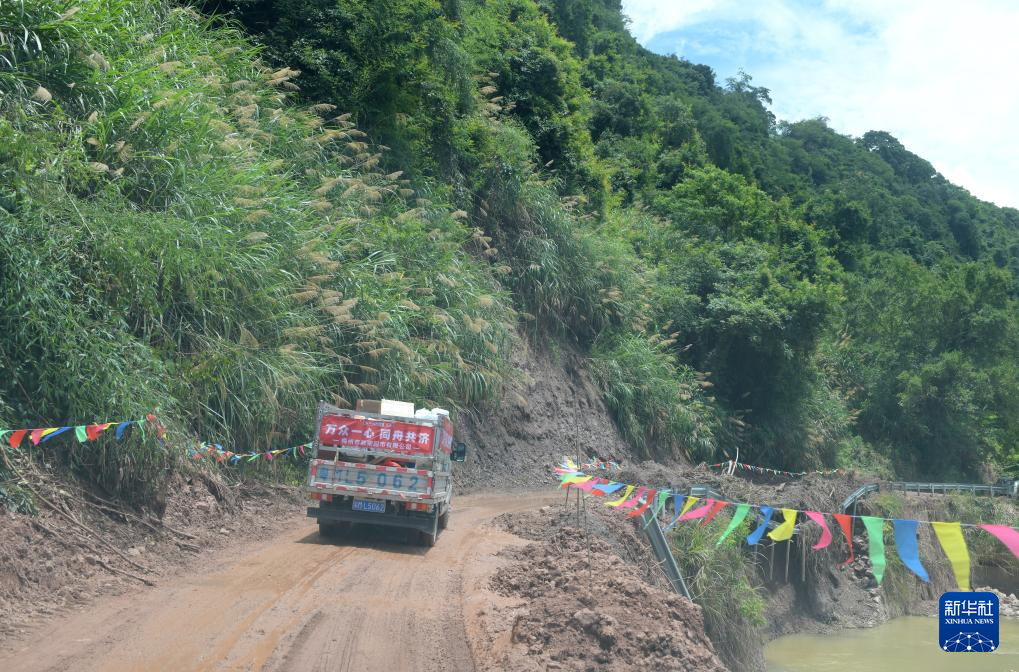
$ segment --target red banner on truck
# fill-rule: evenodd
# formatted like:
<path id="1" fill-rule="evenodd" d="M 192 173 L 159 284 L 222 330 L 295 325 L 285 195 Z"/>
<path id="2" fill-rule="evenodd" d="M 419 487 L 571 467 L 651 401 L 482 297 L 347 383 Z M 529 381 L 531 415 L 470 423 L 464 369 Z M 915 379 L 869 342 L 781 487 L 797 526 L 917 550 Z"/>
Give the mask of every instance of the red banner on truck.
<path id="1" fill-rule="evenodd" d="M 353 448 L 401 453 L 408 455 L 431 455 L 434 436 L 432 427 L 397 421 L 347 417 L 327 414 L 322 417 L 319 433 L 320 446 L 341 446 Z"/>

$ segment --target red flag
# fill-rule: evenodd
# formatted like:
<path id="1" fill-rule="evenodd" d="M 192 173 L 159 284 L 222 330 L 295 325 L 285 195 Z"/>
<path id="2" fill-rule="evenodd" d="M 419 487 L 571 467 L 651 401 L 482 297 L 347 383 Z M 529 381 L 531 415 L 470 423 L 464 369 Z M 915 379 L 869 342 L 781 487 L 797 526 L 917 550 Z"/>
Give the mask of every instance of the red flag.
<path id="1" fill-rule="evenodd" d="M 97 440 L 99 436 L 111 423 L 102 423 L 100 424 L 95 424 L 86 426 L 86 435 L 88 439 L 92 441 Z"/>
<path id="2" fill-rule="evenodd" d="M 728 502 L 722 501 L 717 501 L 713 503 L 711 508 L 708 512 L 704 519 L 700 524 L 702 526 L 708 524 L 715 515 L 728 505 Z"/>
<path id="3" fill-rule="evenodd" d="M 849 559 L 839 565 L 840 568 L 854 561 L 853 544 L 851 532 L 852 522 L 852 517 L 847 514 L 833 514 L 844 534 L 849 548 Z"/>
<path id="4" fill-rule="evenodd" d="M 27 434 L 28 430 L 23 429 L 15 431 L 9 438 L 9 443 L 12 448 L 17 449 L 20 445 L 24 438 Z"/>
<path id="5" fill-rule="evenodd" d="M 643 504 L 627 514 L 630 517 L 635 517 L 641 515 L 651 504 L 654 500 L 656 495 L 656 491 L 652 489 L 647 491 L 645 500 Z"/>

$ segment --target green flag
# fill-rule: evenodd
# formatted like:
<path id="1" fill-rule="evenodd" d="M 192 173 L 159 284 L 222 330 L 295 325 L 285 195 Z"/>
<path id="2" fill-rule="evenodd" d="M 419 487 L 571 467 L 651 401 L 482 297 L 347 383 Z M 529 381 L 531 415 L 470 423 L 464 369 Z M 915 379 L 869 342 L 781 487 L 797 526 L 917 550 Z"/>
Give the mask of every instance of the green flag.
<path id="1" fill-rule="evenodd" d="M 81 443 L 87 442 L 88 438 L 85 425 L 80 426 L 75 426 L 75 433 L 77 440 Z"/>
<path id="2" fill-rule="evenodd" d="M 721 545 L 728 536 L 743 522 L 751 508 L 749 504 L 738 504 L 733 516 L 725 531 L 716 543 L 716 546 Z"/>
<path id="3" fill-rule="evenodd" d="M 870 561 L 871 561 L 873 574 L 879 586 L 882 581 L 886 563 L 883 538 L 883 531 L 884 519 L 870 516 L 862 516 L 861 518 L 866 528 L 868 536 Z"/>

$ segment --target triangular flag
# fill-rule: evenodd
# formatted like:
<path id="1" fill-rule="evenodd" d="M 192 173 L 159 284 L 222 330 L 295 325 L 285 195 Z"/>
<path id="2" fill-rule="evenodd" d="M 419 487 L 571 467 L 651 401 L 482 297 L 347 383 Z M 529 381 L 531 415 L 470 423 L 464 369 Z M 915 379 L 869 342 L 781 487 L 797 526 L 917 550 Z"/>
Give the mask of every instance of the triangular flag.
<path id="1" fill-rule="evenodd" d="M 868 536 L 870 561 L 872 566 L 872 571 L 878 585 L 881 585 L 886 564 L 884 549 L 883 534 L 883 528 L 884 520 L 880 518 L 869 516 L 860 516 L 865 526 Z"/>
<path id="2" fill-rule="evenodd" d="M 704 505 L 694 510 L 689 511 L 680 517 L 680 521 L 691 520 L 701 518 L 708 514 L 715 502 L 715 500 L 707 497 Z"/>
<path id="3" fill-rule="evenodd" d="M 854 556 L 852 534 L 852 517 L 847 514 L 833 514 L 843 533 L 847 542 L 849 553 L 849 558 L 844 562 L 839 564 L 839 567 L 843 567 L 854 561 Z"/>
<path id="4" fill-rule="evenodd" d="M 12 448 L 17 449 L 27 434 L 29 430 L 21 429 L 13 432 L 9 440 L 9 444 Z"/>
<path id="5" fill-rule="evenodd" d="M 61 427 L 50 430 L 46 430 L 43 435 L 41 443 L 43 443 L 54 437 L 59 435 L 72 429 L 71 427 Z"/>
<path id="6" fill-rule="evenodd" d="M 748 545 L 756 545 L 766 531 L 774 510 L 772 507 L 764 506 L 760 506 L 759 509 L 765 517 L 757 529 L 748 536 L 747 541 Z"/>
<path id="7" fill-rule="evenodd" d="M 664 508 L 671 493 L 668 489 L 659 492 L 657 498 L 654 508 L 652 510 L 652 514 L 644 526 L 646 528 L 654 521 L 658 519 L 658 517 Z"/>
<path id="8" fill-rule="evenodd" d="M 677 523 L 682 513 L 681 504 L 685 498 L 685 496 L 677 494 L 673 495 L 674 516 L 672 520 L 665 529 L 665 531 L 671 530 Z"/>
<path id="9" fill-rule="evenodd" d="M 101 433 L 113 423 L 102 423 L 98 424 L 86 425 L 86 434 L 88 439 L 93 441 L 97 439 Z"/>
<path id="10" fill-rule="evenodd" d="M 605 483 L 599 484 L 592 489 L 592 493 L 596 496 L 605 496 L 613 493 L 625 487 L 624 484 L 616 482 L 609 482 Z"/>
<path id="11" fill-rule="evenodd" d="M 820 550 L 828 546 L 831 542 L 833 538 L 831 533 L 827 525 L 823 514 L 815 511 L 804 511 L 805 515 L 811 520 L 821 526 L 822 530 L 822 534 L 820 540 L 811 548 L 814 550 Z"/>
<path id="12" fill-rule="evenodd" d="M 784 541 L 790 539 L 794 533 L 798 510 L 788 509 L 782 509 L 784 518 L 784 522 L 778 527 L 771 531 L 768 535 L 773 541 Z"/>
<path id="13" fill-rule="evenodd" d="M 970 588 L 970 560 L 966 543 L 959 522 L 933 522 L 932 525 L 942 547 L 952 566 L 958 586 L 962 592 L 968 592 Z"/>
<path id="14" fill-rule="evenodd" d="M 894 536 L 897 552 L 904 565 L 925 582 L 929 582 L 929 577 L 920 559 L 917 542 L 917 520 L 893 520 L 894 528 Z"/>
<path id="15" fill-rule="evenodd" d="M 724 501 L 715 501 L 712 505 L 712 507 L 701 522 L 700 525 L 703 526 L 707 525 L 720 511 L 728 505 L 728 502 Z"/>
<path id="16" fill-rule="evenodd" d="M 626 485 L 625 490 L 622 496 L 618 499 L 610 502 L 606 502 L 606 506 L 614 507 L 618 507 L 625 501 L 629 498 L 630 494 L 634 491 L 635 487 L 632 485 Z"/>
<path id="17" fill-rule="evenodd" d="M 125 421 L 120 423 L 119 423 L 115 431 L 115 437 L 118 441 L 122 438 L 124 431 L 131 423 L 131 421 Z"/>
<path id="18" fill-rule="evenodd" d="M 630 517 L 637 517 L 647 510 L 655 498 L 656 491 L 653 489 L 647 491 L 643 504 L 627 514 Z"/>
<path id="19" fill-rule="evenodd" d="M 746 517 L 750 509 L 750 504 L 738 504 L 735 512 L 726 529 L 716 543 L 717 546 L 721 545 L 726 538 L 741 524 Z"/>
<path id="20" fill-rule="evenodd" d="M 981 524 L 979 527 L 990 533 L 1000 540 L 1018 559 L 1019 557 L 1019 532 L 1012 528 L 1004 525 Z"/>
<path id="21" fill-rule="evenodd" d="M 699 498 L 690 496 L 686 500 L 681 511 L 680 520 L 685 520 L 684 516 L 693 506 L 697 502 Z"/>
<path id="22" fill-rule="evenodd" d="M 75 426 L 75 433 L 77 440 L 81 443 L 87 442 L 88 438 L 85 425 Z"/>
<path id="23" fill-rule="evenodd" d="M 622 503 L 619 508 L 627 509 L 636 505 L 644 494 L 649 490 L 645 487 L 638 487 L 633 495 L 627 500 Z"/>

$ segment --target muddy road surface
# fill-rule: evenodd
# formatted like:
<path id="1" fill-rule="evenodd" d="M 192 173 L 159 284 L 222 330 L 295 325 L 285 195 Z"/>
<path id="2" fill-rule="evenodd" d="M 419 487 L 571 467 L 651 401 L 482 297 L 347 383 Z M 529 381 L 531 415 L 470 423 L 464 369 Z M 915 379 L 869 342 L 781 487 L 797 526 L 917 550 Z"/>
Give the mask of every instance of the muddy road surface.
<path id="1" fill-rule="evenodd" d="M 531 495 L 465 496 L 456 499 L 449 526 L 432 549 L 406 544 L 400 531 L 357 531 L 347 539 L 323 539 L 311 519 L 295 518 L 293 527 L 270 541 L 236 547 L 203 560 L 182 575 L 162 579 L 156 587 L 99 601 L 84 611 L 57 618 L 0 653 L 0 669 L 21 672 L 61 671 L 224 670 L 311 671 L 469 671 L 477 669 L 472 651 L 472 618 L 464 618 L 484 596 L 486 579 L 498 562 L 494 555 L 503 548 L 523 541 L 486 523 L 501 513 L 531 509 L 559 499 L 553 491 Z"/>

